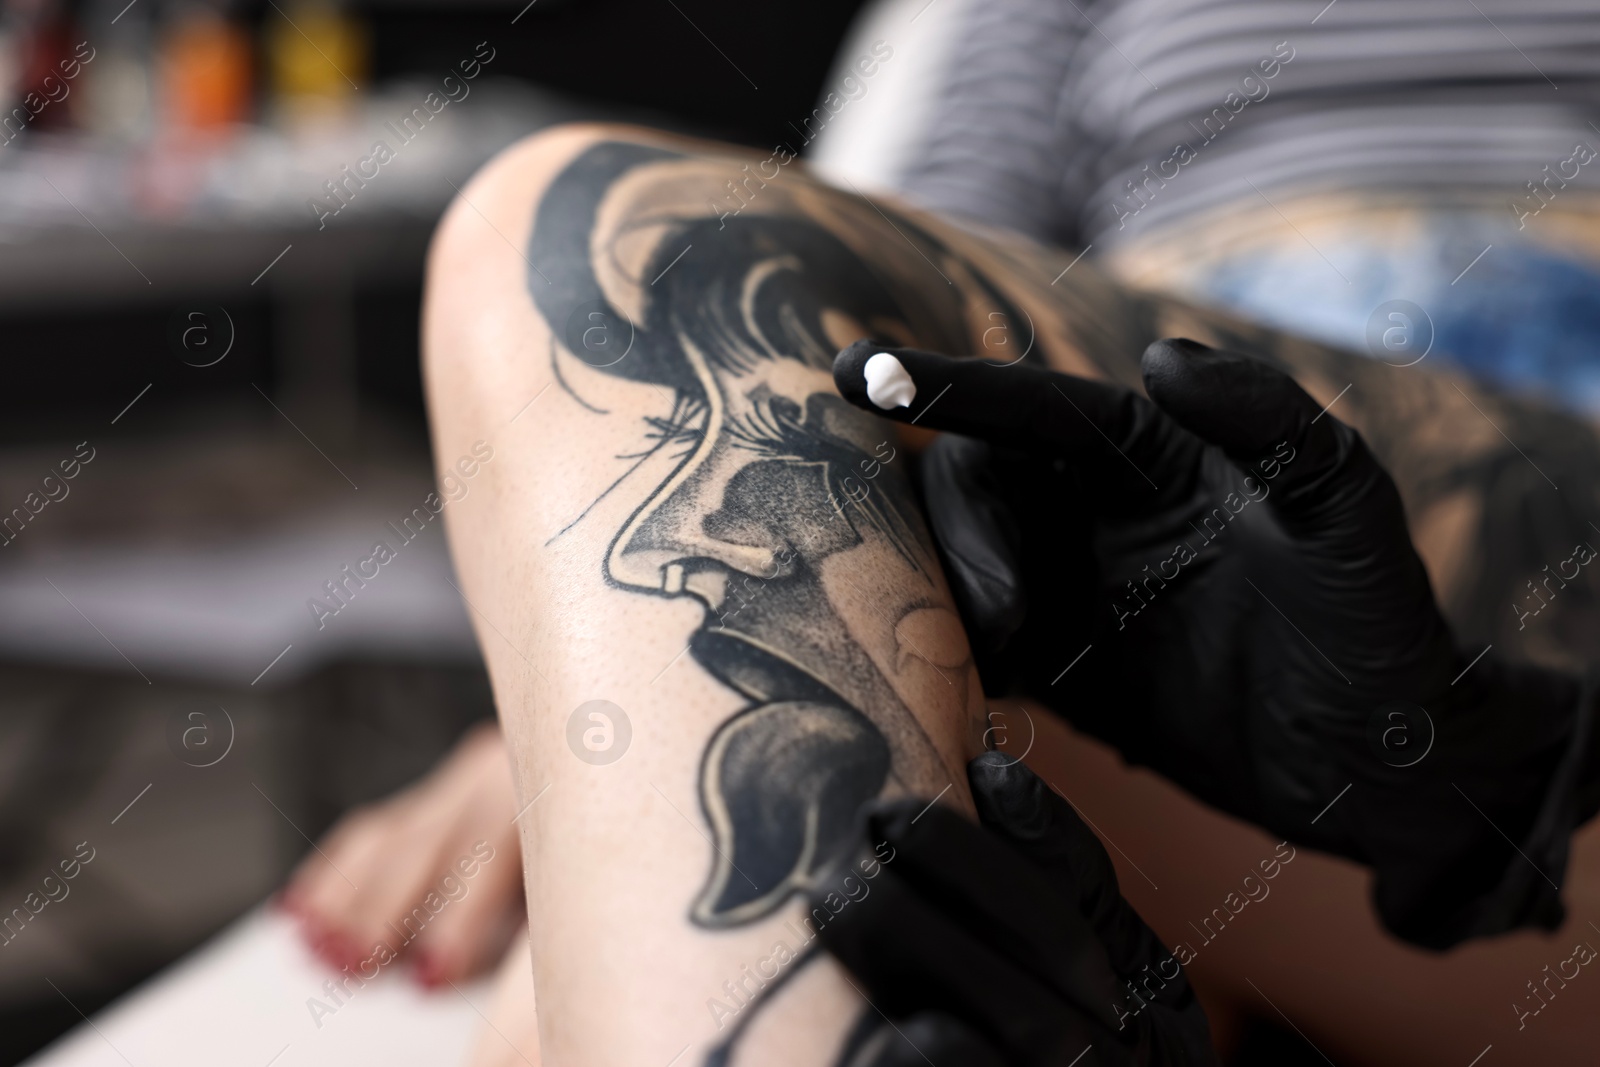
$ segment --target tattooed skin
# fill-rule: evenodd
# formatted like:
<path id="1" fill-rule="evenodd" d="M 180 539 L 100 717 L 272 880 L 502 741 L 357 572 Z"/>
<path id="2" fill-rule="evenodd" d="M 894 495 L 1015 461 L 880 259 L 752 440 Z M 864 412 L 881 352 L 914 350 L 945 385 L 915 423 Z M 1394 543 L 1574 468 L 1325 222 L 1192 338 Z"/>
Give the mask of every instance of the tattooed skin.
<path id="1" fill-rule="evenodd" d="M 908 483 L 909 457 L 886 425 L 846 405 L 831 388 L 832 355 L 858 337 L 998 360 L 1027 359 L 1139 389 L 1138 357 L 1152 340 L 1176 334 L 1259 355 L 1284 367 L 1325 403 L 1349 385 L 1337 413 L 1362 431 L 1396 478 L 1443 603 L 1465 638 L 1557 659 L 1597 647 L 1600 616 L 1588 587 L 1573 590 L 1543 615 L 1535 637 L 1504 606 L 1543 564 L 1567 559 L 1596 510 L 1597 439 L 1585 423 L 1442 376 L 1396 369 L 1118 285 L 1066 253 L 885 207 L 818 185 L 793 166 L 771 180 L 754 179 L 744 161 L 613 139 L 588 146 L 559 173 L 539 203 L 528 249 L 528 292 L 549 326 L 556 378 L 575 401 L 603 414 L 582 392 L 583 367 L 655 387 L 664 403 L 641 427 L 630 490 L 645 497 L 609 539 L 601 570 L 605 582 L 643 596 L 695 599 L 704 615 L 687 648 L 695 664 L 746 703 L 706 739 L 699 766 L 700 811 L 713 844 L 702 888 L 686 906 L 690 921 L 709 930 L 745 925 L 770 916 L 839 861 L 860 805 L 882 795 L 937 796 L 964 778 L 965 761 L 982 745 L 984 697 Z M 964 721 L 970 751 L 940 751 L 923 722 Z M 737 215 L 712 200 L 731 178 L 743 185 Z M 866 1019 L 847 1041 L 843 1062 L 878 1029 Z M 726 1061 L 751 1011 L 708 1062 Z"/>
<path id="2" fill-rule="evenodd" d="M 886 792 L 937 794 L 962 770 L 939 753 L 906 704 L 916 693 L 914 661 L 941 673 L 963 708 L 981 698 L 967 649 L 927 648 L 918 637 L 936 629 L 924 616 L 951 612 L 920 518 L 884 429 L 833 394 L 830 373 L 836 343 L 825 320 L 855 323 L 851 331 L 932 337 L 956 351 L 970 343 L 960 316 L 881 277 L 824 227 L 806 219 L 755 213 L 725 221 L 672 199 L 706 183 L 705 161 L 639 145 L 602 144 L 588 150 L 556 180 L 540 206 L 531 242 L 531 293 L 559 339 L 572 308 L 628 325 L 632 347 L 604 371 L 672 391 L 672 415 L 649 426 L 647 454 L 671 450 L 671 470 L 611 540 L 605 563 L 606 581 L 647 595 L 699 599 L 706 618 L 688 646 L 695 663 L 750 703 L 709 738 L 701 764 L 700 798 L 716 846 L 713 867 L 689 914 L 706 928 L 741 924 L 770 914 L 838 858 L 860 804 Z M 829 560 L 844 553 L 871 564 L 879 579 L 875 590 L 830 590 Z M 585 351 L 581 335 L 567 338 L 566 351 Z"/>

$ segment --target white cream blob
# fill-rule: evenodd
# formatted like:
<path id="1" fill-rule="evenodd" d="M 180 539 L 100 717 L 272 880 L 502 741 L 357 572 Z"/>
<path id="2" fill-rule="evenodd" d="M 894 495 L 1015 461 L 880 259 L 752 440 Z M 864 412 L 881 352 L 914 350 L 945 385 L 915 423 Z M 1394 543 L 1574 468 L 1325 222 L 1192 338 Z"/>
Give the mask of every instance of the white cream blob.
<path id="1" fill-rule="evenodd" d="M 868 397 L 878 408 L 886 410 L 896 407 L 909 407 L 916 395 L 916 385 L 901 362 L 890 353 L 880 352 L 870 357 L 864 365 L 863 372 Z"/>

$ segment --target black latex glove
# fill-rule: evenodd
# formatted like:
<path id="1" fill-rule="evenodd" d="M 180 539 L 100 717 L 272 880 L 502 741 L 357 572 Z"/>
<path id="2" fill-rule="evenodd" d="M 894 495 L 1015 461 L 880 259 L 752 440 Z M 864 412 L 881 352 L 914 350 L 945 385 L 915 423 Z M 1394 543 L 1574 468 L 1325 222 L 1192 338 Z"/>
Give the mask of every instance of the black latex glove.
<path id="1" fill-rule="evenodd" d="M 1082 1064 L 1175 1067 L 1215 1064 L 1208 1025 L 1178 962 L 1121 896 L 1105 849 L 1067 804 L 1024 765 L 992 751 L 972 760 L 967 774 L 983 825 L 976 826 L 945 807 L 915 798 L 886 803 L 866 813 L 857 852 L 813 891 L 809 905 L 822 945 L 848 969 L 872 1006 L 843 1061 L 854 1067 L 912 1067 L 930 1062 L 953 1067 L 1066 1067 L 1092 1047 Z"/>
<path id="2" fill-rule="evenodd" d="M 838 355 L 833 374 L 843 396 L 869 411 L 947 432 L 923 457 L 921 481 L 930 522 L 987 685 L 1029 694 L 1211 804 L 1289 838 L 1368 863 L 1376 872 L 1375 901 L 1384 923 L 1399 936 L 1433 948 L 1523 925 L 1557 926 L 1569 831 L 1600 806 L 1592 730 L 1593 690 L 1575 677 L 1458 650 L 1411 543 L 1398 490 L 1359 437 L 1281 372 L 1260 361 L 1176 339 L 1150 345 L 1142 363 L 1147 399 L 1123 388 L 1061 375 L 1025 363 L 1001 366 L 858 342 Z M 896 355 L 917 385 L 911 406 L 882 412 L 865 394 L 863 366 L 878 351 Z"/>

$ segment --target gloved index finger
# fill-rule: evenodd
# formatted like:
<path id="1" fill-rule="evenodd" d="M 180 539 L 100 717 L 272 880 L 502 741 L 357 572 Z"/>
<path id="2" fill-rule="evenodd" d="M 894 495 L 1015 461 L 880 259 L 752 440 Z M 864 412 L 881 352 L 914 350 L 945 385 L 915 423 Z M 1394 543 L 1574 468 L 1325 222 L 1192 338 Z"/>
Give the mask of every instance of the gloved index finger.
<path id="1" fill-rule="evenodd" d="M 905 347 L 883 346 L 864 339 L 839 352 L 832 373 L 841 395 L 856 406 L 897 421 L 972 437 L 1034 456 L 1065 457 L 1102 480 L 1148 482 L 1148 489 L 1162 493 L 1164 476 L 1169 481 L 1192 469 L 1197 442 L 1146 399 L 1122 387 L 1061 374 L 1025 362 L 1000 365 L 977 359 L 958 359 Z"/>

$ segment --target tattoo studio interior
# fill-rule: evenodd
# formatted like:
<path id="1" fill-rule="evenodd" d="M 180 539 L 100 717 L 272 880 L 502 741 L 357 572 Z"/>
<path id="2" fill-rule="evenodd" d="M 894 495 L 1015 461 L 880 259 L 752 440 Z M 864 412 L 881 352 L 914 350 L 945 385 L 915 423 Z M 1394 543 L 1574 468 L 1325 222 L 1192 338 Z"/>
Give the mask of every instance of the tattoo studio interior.
<path id="1" fill-rule="evenodd" d="M 0 408 L 0 1061 L 40 1067 L 252 1065 L 1003 1067 L 1591 1064 L 1600 1041 L 1600 721 L 1600 177 L 1600 12 L 1544 0 L 1450 5 L 1202 0 L 862 0 L 756 8 L 713 0 L 0 0 L 0 313 L 7 356 Z"/>

